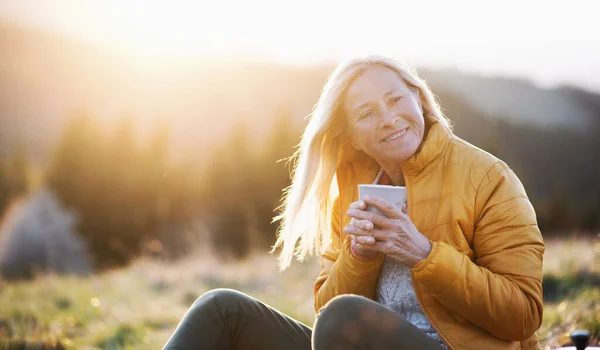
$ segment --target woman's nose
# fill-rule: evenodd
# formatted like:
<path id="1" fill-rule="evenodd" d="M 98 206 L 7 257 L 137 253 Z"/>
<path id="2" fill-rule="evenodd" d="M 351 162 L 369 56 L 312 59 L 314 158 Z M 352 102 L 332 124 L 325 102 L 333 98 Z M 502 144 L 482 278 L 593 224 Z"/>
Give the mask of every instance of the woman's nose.
<path id="1" fill-rule="evenodd" d="M 382 120 L 382 126 L 385 127 L 393 127 L 398 122 L 399 118 L 397 114 L 392 111 L 388 109 L 388 110 L 383 111 Z"/>

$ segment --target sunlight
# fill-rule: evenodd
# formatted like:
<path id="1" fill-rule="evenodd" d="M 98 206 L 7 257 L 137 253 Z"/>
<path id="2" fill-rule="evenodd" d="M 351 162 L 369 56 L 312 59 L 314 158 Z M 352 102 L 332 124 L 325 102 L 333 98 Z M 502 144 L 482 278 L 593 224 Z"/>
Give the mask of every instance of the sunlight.
<path id="1" fill-rule="evenodd" d="M 169 1 L 58 0 L 49 2 L 6 1 L 0 3 L 0 17 L 24 22 L 74 36 L 89 42 L 120 49 L 145 63 L 180 57 L 216 56 L 237 59 L 254 59 L 306 65 L 327 61 L 334 62 L 343 57 L 371 53 L 388 55 L 415 65 L 434 67 L 451 67 L 493 75 L 526 76 L 542 84 L 571 83 L 600 90 L 600 79 L 596 63 L 600 54 L 600 36 L 594 11 L 581 10 L 589 6 L 585 0 L 571 0 L 568 6 L 552 4 L 542 0 L 523 1 L 509 0 L 497 5 L 488 6 L 474 0 L 403 2 L 388 0 L 373 0 L 369 2 L 332 0 L 279 1 L 271 0 Z"/>
<path id="2" fill-rule="evenodd" d="M 111 37 L 120 45 L 143 57 L 163 57 L 167 55 L 184 55 L 198 53 L 218 53 L 227 49 L 226 45 L 236 46 L 244 44 L 236 41 L 235 31 L 239 28 L 219 26 L 218 20 L 219 16 L 208 15 L 206 6 L 201 2 L 189 2 L 174 11 L 174 7 L 166 2 L 153 2 L 132 1 L 115 3 L 115 6 L 107 6 L 102 9 L 110 16 L 110 25 L 108 29 L 112 31 Z M 219 6 L 220 2 L 216 2 L 210 6 L 212 11 Z"/>

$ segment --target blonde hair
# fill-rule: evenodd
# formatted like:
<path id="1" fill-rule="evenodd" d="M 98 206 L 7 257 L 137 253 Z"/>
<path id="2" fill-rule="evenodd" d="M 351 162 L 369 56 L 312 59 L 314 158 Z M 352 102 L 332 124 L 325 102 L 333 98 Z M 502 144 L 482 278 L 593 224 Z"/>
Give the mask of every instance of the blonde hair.
<path id="1" fill-rule="evenodd" d="M 337 166 L 358 153 L 351 146 L 345 131 L 345 122 L 340 107 L 346 91 L 353 80 L 369 67 L 376 66 L 386 67 L 398 73 L 408 86 L 419 91 L 425 122 L 430 124 L 436 120 L 451 132 L 452 128 L 449 120 L 443 115 L 434 96 L 424 80 L 420 79 L 415 71 L 390 58 L 375 56 L 369 56 L 365 58 L 356 58 L 340 63 L 333 72 L 325 85 L 301 139 L 298 149 L 291 158 L 293 168 L 292 185 L 285 190 L 280 214 L 273 221 L 281 221 L 277 239 L 272 251 L 280 247 L 282 248 L 278 258 L 280 268 L 283 270 L 290 266 L 294 254 L 299 261 L 315 253 L 320 254 L 330 238 L 322 232 L 329 232 L 333 199 L 331 194 L 337 190 L 334 186 L 334 178 Z"/>

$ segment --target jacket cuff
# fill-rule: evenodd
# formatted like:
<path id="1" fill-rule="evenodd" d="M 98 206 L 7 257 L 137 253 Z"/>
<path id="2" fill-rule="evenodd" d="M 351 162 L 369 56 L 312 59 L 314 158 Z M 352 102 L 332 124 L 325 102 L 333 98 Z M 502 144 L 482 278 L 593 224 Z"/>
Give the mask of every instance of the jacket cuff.
<path id="1" fill-rule="evenodd" d="M 351 241 L 349 237 L 346 237 L 343 242 L 338 259 L 338 270 L 347 277 L 357 282 L 365 282 L 371 279 L 375 281 L 379 274 L 379 270 L 384 258 L 384 254 L 378 253 L 375 257 L 368 259 L 362 259 L 354 255 L 351 250 Z"/>
<path id="2" fill-rule="evenodd" d="M 442 294 L 445 291 L 456 281 L 460 273 L 460 266 L 465 256 L 454 249 L 454 248 L 443 242 L 433 242 L 431 252 L 427 258 L 411 268 L 414 280 L 425 286 L 428 292 L 434 295 Z"/>

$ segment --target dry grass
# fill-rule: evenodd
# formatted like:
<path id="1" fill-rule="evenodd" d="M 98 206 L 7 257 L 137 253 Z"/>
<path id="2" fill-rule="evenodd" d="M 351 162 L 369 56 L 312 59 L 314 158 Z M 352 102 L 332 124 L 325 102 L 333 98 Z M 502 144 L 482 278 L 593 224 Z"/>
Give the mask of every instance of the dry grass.
<path id="1" fill-rule="evenodd" d="M 302 264 L 295 264 L 281 275 L 277 268 L 275 258 L 271 256 L 255 256 L 245 261 L 234 263 L 220 263 L 206 254 L 200 254 L 176 263 L 168 263 L 146 259 L 139 260 L 126 269 L 112 271 L 89 278 L 42 276 L 31 282 L 7 283 L 0 285 L 0 339 L 16 339 L 36 341 L 59 342 L 72 349 L 160 349 L 189 305 L 202 293 L 217 287 L 235 288 L 253 296 L 310 326 L 314 318 L 312 291 L 313 283 L 319 269 L 315 260 Z M 568 332 L 576 328 L 586 327 L 596 334 L 600 333 L 600 286 L 583 284 L 571 285 L 574 276 L 583 271 L 595 277 L 600 274 L 600 239 L 548 241 L 545 262 L 545 274 L 566 285 L 567 294 L 560 292 L 552 302 L 546 302 L 544 324 L 538 333 L 545 348 L 555 347 L 568 341 Z"/>
<path id="2" fill-rule="evenodd" d="M 545 299 L 543 324 L 538 332 L 541 342 L 545 349 L 549 349 L 563 345 L 570 344 L 569 333 L 574 330 L 580 328 L 588 329 L 593 335 L 592 344 L 598 345 L 600 338 L 600 240 L 599 236 L 586 238 L 563 240 L 556 239 L 546 240 L 546 252 L 544 258 L 544 289 Z"/>
<path id="3" fill-rule="evenodd" d="M 308 276 L 316 276 L 319 268 L 314 261 L 294 266 L 283 274 L 278 273 L 274 256 L 256 256 L 242 262 L 223 264 L 207 256 L 187 259 L 174 264 L 142 259 L 126 269 L 112 271 L 89 278 L 49 276 L 40 276 L 33 282 L 5 283 L 0 289 L 0 339 L 25 339 L 33 341 L 59 342 L 69 348 L 78 349 L 111 348 L 159 349 L 164 344 L 189 305 L 199 296 L 210 289 L 222 287 L 239 289 L 310 325 L 314 317 L 312 295 L 312 283 L 307 283 Z"/>
<path id="4" fill-rule="evenodd" d="M 567 240 L 554 238 L 545 240 L 546 248 L 544 259 L 544 274 L 563 274 L 567 272 L 580 271 L 586 270 L 595 273 L 600 273 L 600 235 L 594 237 L 580 238 Z"/>

